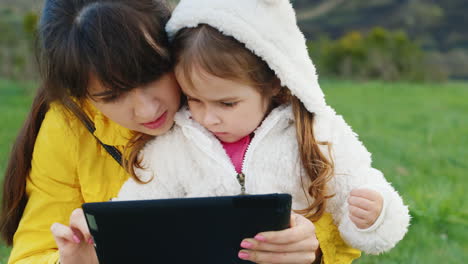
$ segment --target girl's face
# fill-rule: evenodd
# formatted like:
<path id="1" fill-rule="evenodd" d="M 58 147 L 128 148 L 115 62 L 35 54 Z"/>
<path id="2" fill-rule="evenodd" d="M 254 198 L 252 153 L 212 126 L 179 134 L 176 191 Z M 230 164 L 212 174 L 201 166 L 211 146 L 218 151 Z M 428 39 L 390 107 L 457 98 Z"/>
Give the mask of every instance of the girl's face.
<path id="1" fill-rule="evenodd" d="M 224 142 L 234 142 L 252 133 L 258 127 L 265 117 L 269 104 L 269 99 L 263 97 L 254 87 L 237 82 L 221 78 L 199 71 L 194 71 L 191 75 L 193 86 L 187 81 L 181 70 L 178 71 L 176 66 L 176 76 L 181 86 L 182 90 L 187 97 L 189 108 L 192 114 L 192 118 L 202 125 L 212 133 L 220 140 Z"/>
<path id="2" fill-rule="evenodd" d="M 135 88 L 130 91 L 115 98 L 109 92 L 95 77 L 91 77 L 89 87 L 88 86 L 91 101 L 95 107 L 110 119 L 122 126 L 131 130 L 155 136 L 160 135 L 166 132 L 172 127 L 174 120 L 174 116 L 180 105 L 180 89 L 173 73 L 169 73 L 158 79 L 144 86 Z"/>

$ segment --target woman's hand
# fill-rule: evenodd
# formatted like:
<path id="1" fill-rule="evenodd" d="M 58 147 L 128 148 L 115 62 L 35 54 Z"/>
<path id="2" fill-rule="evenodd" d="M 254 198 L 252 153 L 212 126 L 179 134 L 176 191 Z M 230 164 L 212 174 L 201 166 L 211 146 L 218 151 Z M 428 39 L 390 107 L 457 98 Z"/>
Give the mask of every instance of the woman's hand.
<path id="1" fill-rule="evenodd" d="M 51 230 L 58 247 L 60 256 L 60 264 L 80 264 L 84 263 L 89 264 L 95 264 L 99 263 L 93 245 L 94 243 L 86 223 L 83 211 L 81 208 L 73 211 L 70 217 L 69 227 L 59 223 L 55 223 L 51 226 Z"/>
<path id="2" fill-rule="evenodd" d="M 356 189 L 352 190 L 348 199 L 349 209 L 349 215 L 351 220 L 358 228 L 363 229 L 369 228 L 373 225 L 380 215 L 382 210 L 383 204 L 383 197 L 377 192 L 372 190 L 366 189 Z"/>
<path id="3" fill-rule="evenodd" d="M 319 247 L 319 243 L 316 237 L 314 224 L 303 216 L 292 213 L 290 228 L 280 231 L 263 232 L 258 234 L 253 238 L 244 239 L 241 243 L 242 250 L 238 254 L 239 258 L 257 263 L 305 263 L 310 264 L 314 262 L 316 258 L 316 253 Z"/>

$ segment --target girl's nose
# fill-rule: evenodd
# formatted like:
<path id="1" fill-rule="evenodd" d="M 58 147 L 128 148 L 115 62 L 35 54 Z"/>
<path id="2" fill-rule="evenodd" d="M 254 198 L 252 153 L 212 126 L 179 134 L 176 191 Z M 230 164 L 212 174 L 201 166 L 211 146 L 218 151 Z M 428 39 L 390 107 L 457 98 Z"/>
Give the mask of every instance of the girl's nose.
<path id="1" fill-rule="evenodd" d="M 204 126 L 211 126 L 216 125 L 221 123 L 221 119 L 219 117 L 216 113 L 216 112 L 210 109 L 207 109 L 205 112 L 203 120 L 204 122 Z"/>
<path id="2" fill-rule="evenodd" d="M 146 92 L 142 89 L 135 88 L 132 92 L 132 101 L 134 112 L 134 114 L 138 121 L 143 122 L 149 122 L 154 120 L 149 120 L 154 118 L 157 113 L 160 106 L 159 101 L 155 98 L 145 93 Z"/>

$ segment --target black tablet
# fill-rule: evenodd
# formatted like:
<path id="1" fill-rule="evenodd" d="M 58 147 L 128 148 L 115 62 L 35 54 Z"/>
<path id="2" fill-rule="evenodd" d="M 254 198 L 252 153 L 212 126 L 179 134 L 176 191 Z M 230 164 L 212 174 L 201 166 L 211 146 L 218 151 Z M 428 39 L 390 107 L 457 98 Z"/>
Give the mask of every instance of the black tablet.
<path id="1" fill-rule="evenodd" d="M 286 229 L 289 225 L 291 206 L 291 196 L 287 194 L 269 194 L 265 195 L 253 195 L 172 199 L 86 203 L 82 206 L 87 220 L 88 226 L 94 239 L 96 250 L 100 264 L 157 263 L 211 263 L 215 264 L 252 263 L 238 258 L 238 253 L 242 239 L 255 236 L 258 232 Z"/>

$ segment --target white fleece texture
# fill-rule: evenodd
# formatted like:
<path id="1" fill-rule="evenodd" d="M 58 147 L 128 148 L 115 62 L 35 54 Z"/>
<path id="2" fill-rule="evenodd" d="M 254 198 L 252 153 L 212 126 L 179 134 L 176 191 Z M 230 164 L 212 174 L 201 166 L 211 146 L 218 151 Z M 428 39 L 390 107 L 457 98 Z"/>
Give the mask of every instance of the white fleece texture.
<path id="1" fill-rule="evenodd" d="M 332 215 L 343 237 L 350 245 L 367 253 L 376 254 L 390 249 L 403 237 L 407 230 L 409 219 L 408 211 L 401 198 L 378 170 L 372 168 L 370 164 L 370 155 L 358 140 L 340 116 L 336 116 L 333 111 L 329 111 L 328 115 L 324 114 L 317 125 L 315 132 L 319 138 L 327 139 L 332 145 L 332 153 L 335 163 L 337 174 L 329 183 L 328 188 L 335 196 L 331 198 L 327 209 Z M 190 118 L 190 112 L 183 108 L 175 117 L 176 124 L 172 130 L 148 143 L 141 153 L 146 170 L 137 171 L 140 178 L 145 181 L 152 180 L 147 184 L 140 184 L 131 178 L 124 184 L 116 200 L 126 200 L 168 198 L 237 195 L 242 191 L 236 178 L 237 174 L 229 158 L 219 141 L 208 131 Z M 313 202 L 312 198 L 305 194 L 302 183 L 307 186 L 311 183 L 305 175 L 301 165 L 295 133 L 294 120 L 290 106 L 282 106 L 273 110 L 256 131 L 245 157 L 242 171 L 246 176 L 246 192 L 251 194 L 288 193 L 293 196 L 293 209 L 303 209 Z M 360 230 L 350 221 L 348 212 L 347 199 L 351 190 L 360 187 L 372 188 L 382 194 L 386 204 L 382 217 L 370 230 Z"/>
<path id="2" fill-rule="evenodd" d="M 194 27 L 200 24 L 207 24 L 217 29 L 224 34 L 235 38 L 255 54 L 263 59 L 281 80 L 281 84 L 288 87 L 291 91 L 295 95 L 302 101 L 309 111 L 316 112 L 325 106 L 324 95 L 319 85 L 315 67 L 309 57 L 304 36 L 297 26 L 294 9 L 289 1 L 285 0 L 268 1 L 262 0 L 182 0 L 175 9 L 165 29 L 171 39 L 181 28 Z"/>
<path id="3" fill-rule="evenodd" d="M 409 223 L 409 213 L 401 198 L 379 171 L 371 167 L 371 156 L 345 121 L 326 105 L 323 93 L 319 85 L 316 70 L 308 54 L 304 37 L 297 25 L 294 10 L 288 0 L 181 0 L 166 27 L 170 39 L 182 28 L 207 24 L 245 44 L 248 49 L 264 60 L 280 79 L 282 85 L 288 87 L 301 101 L 309 111 L 315 113 L 314 133 L 317 140 L 330 142 L 336 170 L 336 174 L 328 184 L 328 190 L 335 195 L 329 202 L 326 210 L 331 213 L 343 238 L 351 246 L 371 254 L 377 254 L 391 249 L 406 234 Z M 200 125 L 190 119 L 190 114 L 185 108 L 176 115 L 176 125 L 172 130 L 149 143 L 141 153 L 147 170 L 141 170 L 137 173 L 145 180 L 153 179 L 149 184 L 141 185 L 131 179 L 124 184 L 118 198 L 122 200 L 231 195 L 240 194 L 240 188 L 233 165 L 218 140 Z M 310 183 L 301 167 L 291 106 L 282 106 L 273 111 L 256 131 L 246 154 L 243 171 L 246 176 L 246 191 L 252 194 L 279 193 L 290 193 L 293 197 L 293 209 L 304 209 L 314 201 L 305 194 L 302 186 Z M 351 190 L 365 187 L 378 191 L 384 197 L 384 207 L 381 215 L 373 226 L 365 230 L 358 229 L 349 218 L 347 199 Z M 324 154 L 328 154 L 328 148 L 322 147 Z"/>

